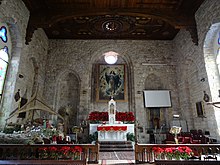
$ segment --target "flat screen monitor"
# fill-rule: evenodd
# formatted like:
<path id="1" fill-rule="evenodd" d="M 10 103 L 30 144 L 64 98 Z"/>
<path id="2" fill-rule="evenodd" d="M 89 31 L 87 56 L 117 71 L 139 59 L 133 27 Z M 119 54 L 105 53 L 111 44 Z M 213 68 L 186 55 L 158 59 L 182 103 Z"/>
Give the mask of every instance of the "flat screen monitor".
<path id="1" fill-rule="evenodd" d="M 172 106 L 171 103 L 170 91 L 168 90 L 145 90 L 143 91 L 144 95 L 144 101 L 145 107 L 170 107 Z"/>

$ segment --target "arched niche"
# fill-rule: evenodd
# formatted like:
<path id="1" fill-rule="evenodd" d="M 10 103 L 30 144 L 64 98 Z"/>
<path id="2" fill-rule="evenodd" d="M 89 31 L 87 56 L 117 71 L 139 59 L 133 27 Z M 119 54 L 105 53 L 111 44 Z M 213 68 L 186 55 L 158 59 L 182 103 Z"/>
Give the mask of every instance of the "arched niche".
<path id="1" fill-rule="evenodd" d="M 74 72 L 70 71 L 65 71 L 59 76 L 58 77 L 57 85 L 56 87 L 55 104 L 55 108 L 58 113 L 62 116 L 64 117 L 65 121 L 59 121 L 62 122 L 66 122 L 67 126 L 67 133 L 71 131 L 69 130 L 74 126 L 75 126 L 79 124 L 79 120 L 78 116 L 79 114 L 78 110 L 80 97 L 80 82 L 78 77 Z"/>
<path id="2" fill-rule="evenodd" d="M 163 112 L 162 114 L 160 108 L 145 108 L 147 109 L 146 114 L 146 120 L 150 129 L 159 129 L 162 122 L 163 124 L 164 122 Z M 163 84 L 161 78 L 155 74 L 151 73 L 146 77 L 145 81 L 144 86 L 146 90 L 150 90 L 163 89 Z M 151 142 L 151 139 L 150 140 Z"/>
<path id="3" fill-rule="evenodd" d="M 91 83 L 91 88 L 92 86 L 91 93 L 91 100 L 93 104 L 92 110 L 104 111 L 107 110 L 107 104 L 109 100 L 101 101 L 97 100 L 97 95 L 98 75 L 98 65 L 109 65 L 105 62 L 104 58 L 104 54 L 107 52 L 113 51 L 117 53 L 118 55 L 118 59 L 116 63 L 113 65 L 124 65 L 125 67 L 125 82 L 126 80 L 125 91 L 126 99 L 123 101 L 117 101 L 117 110 L 122 111 L 135 111 L 134 96 L 133 81 L 133 68 L 132 63 L 129 57 L 129 53 L 122 50 L 118 48 L 116 49 L 114 45 L 109 45 L 111 46 L 99 48 L 101 49 L 95 52 L 94 51 L 92 62 L 93 62 L 92 66 Z M 108 48 L 111 47 L 113 48 Z"/>

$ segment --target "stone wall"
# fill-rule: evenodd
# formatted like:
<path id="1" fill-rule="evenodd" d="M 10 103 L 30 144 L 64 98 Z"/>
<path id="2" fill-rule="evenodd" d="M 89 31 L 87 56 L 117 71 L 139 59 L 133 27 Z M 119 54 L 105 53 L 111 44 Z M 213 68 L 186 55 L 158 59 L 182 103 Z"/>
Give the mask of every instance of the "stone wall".
<path id="1" fill-rule="evenodd" d="M 151 87 L 155 84 L 162 84 L 159 89 L 167 89 L 171 90 L 173 107 L 167 110 L 168 117 L 172 117 L 173 110 L 175 111 L 179 107 L 177 98 L 176 83 L 174 78 L 176 74 L 176 69 L 174 57 L 172 41 L 120 41 L 102 40 L 104 41 L 92 40 L 88 41 L 82 40 L 50 40 L 50 42 L 46 72 L 46 91 L 45 95 L 50 106 L 55 107 L 56 94 L 57 84 L 61 75 L 67 71 L 74 73 L 79 79 L 81 88 L 79 93 L 80 97 L 80 101 L 78 110 L 80 119 L 87 119 L 89 112 L 96 110 L 101 111 L 107 111 L 107 101 L 103 103 L 97 102 L 94 98 L 93 88 L 95 88 L 94 80 L 93 65 L 97 63 L 98 59 L 102 56 L 103 53 L 112 50 L 117 52 L 121 58 L 123 58 L 128 68 L 130 80 L 128 77 L 128 100 L 124 102 L 117 102 L 117 109 L 121 111 L 134 111 L 139 124 L 143 127 L 144 131 L 140 137 L 142 141 L 146 141 L 145 132 L 149 127 L 148 122 L 148 114 L 143 102 L 143 89 L 152 89 Z M 147 77 L 153 74 L 158 78 L 158 82 L 153 82 L 148 80 Z M 169 124 L 169 118 L 164 117 L 165 122 Z M 74 98 L 71 99 L 74 103 Z"/>
<path id="2" fill-rule="evenodd" d="M 210 130 L 212 136 L 219 136 L 217 132 L 220 124 L 215 120 L 217 111 L 212 106 L 204 105 L 206 118 L 198 118 L 195 106 L 195 103 L 203 100 L 203 91 L 206 91 L 212 97 L 208 82 L 208 78 L 204 60 L 204 44 L 207 33 L 213 22 L 217 22 L 220 14 L 219 5 L 218 0 L 206 0 L 197 12 L 196 17 L 199 39 L 199 45 L 195 46 L 188 31 L 182 29 L 173 41 L 150 41 L 104 40 L 48 40 L 43 30 L 41 29 L 36 30 L 29 45 L 24 45 L 27 23 L 28 23 L 29 13 L 21 1 L 4 0 L 0 6 L 0 17 L 2 22 L 7 22 L 11 29 L 10 33 L 12 37 L 12 66 L 9 70 L 4 100 L 4 104 L 1 103 L 1 124 L 4 126 L 5 119 L 11 111 L 18 106 L 13 97 L 17 89 L 21 89 L 21 94 L 30 99 L 33 94 L 38 90 L 38 94 L 45 99 L 49 106 L 57 110 L 57 97 L 59 93 L 59 85 L 64 75 L 70 73 L 73 75 L 74 83 L 79 83 L 78 99 L 73 98 L 73 102 L 77 103 L 77 115 L 80 122 L 87 119 L 89 112 L 96 110 L 103 111 L 107 110 L 107 102 L 97 102 L 95 98 L 95 74 L 94 64 L 99 63 L 103 53 L 110 51 L 118 52 L 121 59 L 121 63 L 126 64 L 128 70 L 127 81 L 127 87 L 128 97 L 126 101 L 117 103 L 117 108 L 121 111 L 134 111 L 140 127 L 142 127 L 143 131 L 137 130 L 140 142 L 148 142 L 148 136 L 146 133 L 149 127 L 149 111 L 144 107 L 142 90 L 147 89 L 166 89 L 171 90 L 172 104 L 172 108 L 167 108 L 163 109 L 161 124 L 165 123 L 168 128 L 173 114 L 180 114 L 181 120 L 187 121 L 188 125 L 188 129 L 197 129 Z M 25 75 L 23 79 L 18 79 L 19 74 Z M 200 78 L 205 78 L 206 81 L 202 82 Z M 76 95 L 70 95 L 71 98 Z"/>
<path id="3" fill-rule="evenodd" d="M 35 32 L 30 45 L 25 45 L 26 28 L 28 23 L 29 13 L 22 1 L 19 0 L 15 1 L 10 0 L 6 0 L 1 3 L 0 8 L 0 19 L 3 23 L 7 23 L 10 29 L 10 34 L 12 43 L 11 62 L 8 69 L 7 78 L 4 91 L 4 101 L 1 102 L 1 114 L 0 119 L 1 123 L 0 130 L 5 126 L 5 120 L 13 110 L 14 110 L 18 107 L 18 103 L 14 99 L 14 95 L 19 88 L 21 91 L 21 96 L 26 98 L 30 101 L 31 96 L 36 89 L 37 84 L 39 84 L 39 94 L 43 96 L 45 74 L 45 70 L 48 40 L 44 32 L 40 29 Z M 38 73 L 36 79 L 36 68 L 38 68 Z M 19 78 L 19 74 L 24 76 L 23 78 Z M 16 118 L 12 120 L 15 122 Z"/>
<path id="4" fill-rule="evenodd" d="M 219 1 L 215 0 L 206 0 L 199 9 L 196 14 L 197 27 L 199 39 L 199 45 L 195 46 L 191 41 L 189 32 L 182 30 L 179 32 L 174 41 L 176 56 L 178 62 L 177 73 L 177 82 L 179 94 L 180 109 L 183 119 L 187 120 L 189 129 L 196 129 L 209 130 L 212 136 L 219 138 L 218 127 L 219 124 L 217 122 L 218 120 L 215 115 L 215 112 L 212 106 L 208 105 L 204 102 L 205 116 L 207 118 L 201 118 L 197 117 L 196 108 L 195 104 L 199 101 L 203 101 L 203 91 L 205 91 L 212 97 L 209 86 L 208 82 L 210 81 L 207 76 L 206 67 L 204 60 L 205 54 L 204 55 L 205 40 L 208 31 L 212 24 L 218 20 L 220 12 L 219 11 Z M 206 81 L 200 81 L 203 77 Z M 213 42 L 212 40 L 207 42 Z M 212 47 L 209 49 L 213 49 Z"/>

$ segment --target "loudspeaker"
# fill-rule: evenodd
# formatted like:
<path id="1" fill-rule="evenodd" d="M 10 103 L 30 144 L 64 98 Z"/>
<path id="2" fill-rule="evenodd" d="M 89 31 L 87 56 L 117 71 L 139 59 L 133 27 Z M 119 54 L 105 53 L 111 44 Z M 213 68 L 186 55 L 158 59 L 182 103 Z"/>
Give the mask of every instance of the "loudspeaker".
<path id="1" fill-rule="evenodd" d="M 197 114 L 198 117 L 204 117 L 204 106 L 202 101 L 198 101 L 200 102 L 196 102 L 196 106 Z"/>

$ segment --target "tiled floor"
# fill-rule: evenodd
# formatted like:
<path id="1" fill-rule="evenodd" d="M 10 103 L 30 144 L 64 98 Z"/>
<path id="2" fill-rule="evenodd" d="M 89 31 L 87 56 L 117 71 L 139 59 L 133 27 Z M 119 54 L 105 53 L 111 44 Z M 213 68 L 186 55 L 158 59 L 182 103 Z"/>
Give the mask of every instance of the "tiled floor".
<path id="1" fill-rule="evenodd" d="M 99 159 L 102 160 L 132 160 L 136 159 L 134 157 L 134 152 L 130 152 L 132 151 L 128 152 L 100 152 L 99 155 Z"/>
<path id="2" fill-rule="evenodd" d="M 100 152 L 99 155 L 99 165 L 131 165 L 135 164 L 134 152 Z M 139 165 L 141 165 L 140 163 Z M 147 165 L 146 163 L 145 165 Z"/>

